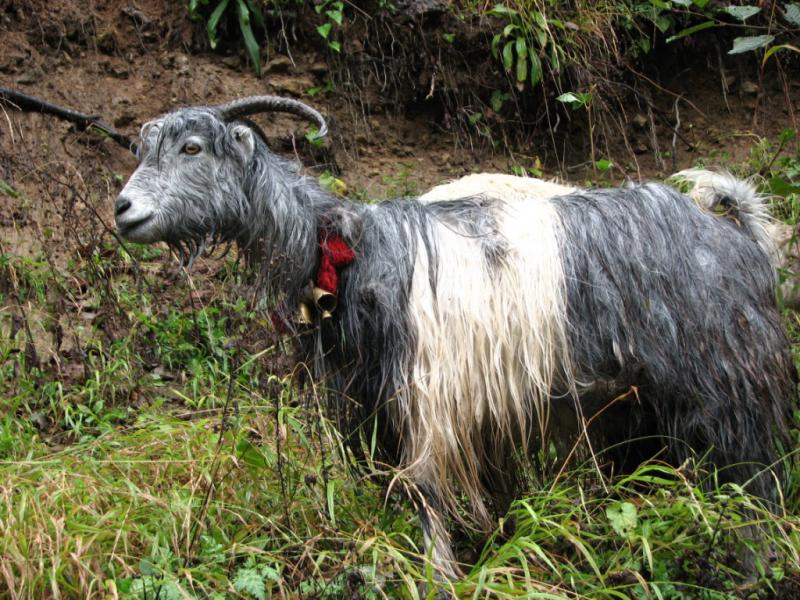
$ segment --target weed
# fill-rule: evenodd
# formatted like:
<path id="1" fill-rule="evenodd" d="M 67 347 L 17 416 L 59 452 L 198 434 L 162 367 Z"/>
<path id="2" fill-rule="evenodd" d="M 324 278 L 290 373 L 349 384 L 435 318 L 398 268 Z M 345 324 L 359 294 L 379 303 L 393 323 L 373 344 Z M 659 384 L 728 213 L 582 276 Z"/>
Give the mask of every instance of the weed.
<path id="1" fill-rule="evenodd" d="M 506 72 L 513 71 L 517 86 L 522 90 L 527 80 L 530 86 L 536 86 L 543 78 L 542 55 L 546 56 L 551 70 L 558 73 L 563 57 L 563 51 L 556 43 L 550 31 L 550 26 L 544 14 L 535 8 L 528 8 L 524 10 L 516 10 L 503 4 L 497 4 L 487 13 L 506 22 L 501 32 L 494 35 L 491 44 L 492 55 L 501 59 Z"/>
<path id="2" fill-rule="evenodd" d="M 191 19 L 196 21 L 205 20 L 208 39 L 212 49 L 216 49 L 220 40 L 220 28 L 223 18 L 234 11 L 238 22 L 240 35 L 255 74 L 260 77 L 262 72 L 261 61 L 261 43 L 255 33 L 266 34 L 268 29 L 265 20 L 265 10 L 280 9 L 282 5 L 297 7 L 303 4 L 302 0 L 277 0 L 272 2 L 264 0 L 213 0 L 190 0 L 188 4 L 188 12 Z M 331 50 L 341 52 L 341 42 L 334 39 L 334 31 L 343 25 L 344 3 L 339 0 L 324 0 L 314 6 L 315 13 L 325 16 L 325 21 L 316 27 L 317 32 Z M 286 39 L 285 30 L 282 36 Z"/>
<path id="3" fill-rule="evenodd" d="M 320 86 L 315 86 L 308 89 L 307 93 L 310 97 L 314 98 L 320 95 L 329 94 L 335 90 L 335 86 L 332 81 L 327 81 L 324 85 Z"/>
<path id="4" fill-rule="evenodd" d="M 347 196 L 348 190 L 346 183 L 334 175 L 329 171 L 327 170 L 319 176 L 318 180 L 321 186 L 322 186 L 338 196 L 343 197 Z"/>
<path id="5" fill-rule="evenodd" d="M 261 76 L 261 54 L 260 45 L 255 36 L 253 29 L 253 23 L 260 31 L 266 31 L 264 16 L 258 0 L 233 0 L 232 6 L 235 7 L 241 35 L 252 66 L 257 76 Z M 207 16 L 206 29 L 211 48 L 215 49 L 219 41 L 219 25 L 222 18 L 231 4 L 231 0 L 219 0 L 211 13 Z M 212 0 L 189 0 L 188 7 L 189 16 L 194 20 L 199 20 L 203 18 L 201 8 L 209 5 Z"/>
<path id="6" fill-rule="evenodd" d="M 383 176 L 382 181 L 387 187 L 386 193 L 387 197 L 392 197 L 415 196 L 419 194 L 417 183 L 412 171 L 413 167 L 411 164 L 403 163 L 398 163 L 398 168 L 395 174 Z"/>
<path id="7" fill-rule="evenodd" d="M 344 2 L 340 0 L 323 0 L 318 4 L 316 4 L 315 9 L 316 13 L 320 14 L 324 13 L 327 19 L 324 23 L 316 27 L 318 34 L 326 41 L 329 48 L 337 53 L 341 51 L 341 42 L 337 40 L 333 39 L 332 32 L 335 27 L 341 27 L 343 23 L 344 9 Z"/>
<path id="8" fill-rule="evenodd" d="M 403 474 L 369 460 L 355 475 L 336 430 L 321 413 L 313 387 L 299 389 L 288 375 L 269 374 L 268 352 L 244 343 L 263 317 L 244 301 L 219 298 L 187 311 L 181 285 L 142 291 L 119 267 L 128 259 L 114 254 L 73 264 L 74 272 L 89 275 L 114 271 L 118 280 L 109 291 L 101 287 L 89 296 L 97 308 L 113 304 L 124 318 L 112 342 L 97 333 L 88 337 L 79 372 L 61 378 L 43 361 L 36 369 L 25 362 L 23 329 L 0 345 L 0 368 L 16 374 L 1 383 L 4 412 L 0 427 L 0 588 L 34 598 L 57 592 L 64 597 L 90 597 L 116 593 L 122 597 L 221 598 L 233 593 L 243 598 L 302 597 L 420 598 L 418 584 L 426 581 L 431 594 L 446 590 L 458 597 L 725 597 L 755 593 L 780 593 L 800 572 L 796 494 L 789 488 L 786 505 L 771 513 L 738 487 L 714 485 L 704 492 L 702 468 L 690 463 L 677 469 L 654 463 L 601 486 L 593 469 L 578 467 L 525 493 L 500 520 L 490 540 L 461 535 L 456 544 L 471 565 L 464 580 L 443 584 L 425 564 L 417 520 L 402 490 Z M 46 312 L 53 295 L 46 292 L 61 276 L 49 270 L 48 262 L 5 256 L 6 273 L 12 265 L 24 300 Z M 786 176 L 797 164 L 783 155 L 771 161 L 779 143 L 759 147 L 758 156 L 769 157 L 774 173 Z M 390 182 L 398 193 L 408 186 L 409 170 L 404 167 Z M 765 547 L 781 558 L 776 563 L 764 561 Z M 92 329 L 101 327 L 97 317 L 87 322 Z M 371 441 L 366 441 L 365 455 L 373 456 Z"/>

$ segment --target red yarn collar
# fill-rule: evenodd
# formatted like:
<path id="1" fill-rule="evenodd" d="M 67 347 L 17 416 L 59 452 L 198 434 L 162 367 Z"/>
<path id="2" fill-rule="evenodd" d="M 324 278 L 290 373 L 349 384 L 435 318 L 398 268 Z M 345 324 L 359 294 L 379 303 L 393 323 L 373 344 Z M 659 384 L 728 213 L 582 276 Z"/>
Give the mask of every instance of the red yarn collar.
<path id="1" fill-rule="evenodd" d="M 342 269 L 354 261 L 355 253 L 342 236 L 336 233 L 320 230 L 318 237 L 320 256 L 320 262 L 315 281 L 316 286 L 334 295 L 338 295 L 339 287 L 339 276 Z M 290 332 L 291 328 L 285 319 L 276 311 L 271 314 L 272 323 L 278 333 L 284 335 Z"/>
<path id="2" fill-rule="evenodd" d="M 355 253 L 342 236 L 336 233 L 319 231 L 320 263 L 316 278 L 316 286 L 334 295 L 338 295 L 339 271 L 355 260 Z"/>

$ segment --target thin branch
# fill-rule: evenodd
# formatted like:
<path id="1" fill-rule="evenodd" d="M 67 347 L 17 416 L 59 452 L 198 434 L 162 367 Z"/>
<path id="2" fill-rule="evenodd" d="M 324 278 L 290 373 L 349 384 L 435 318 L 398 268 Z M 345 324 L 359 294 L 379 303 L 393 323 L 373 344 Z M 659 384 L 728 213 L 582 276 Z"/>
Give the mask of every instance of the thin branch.
<path id="1" fill-rule="evenodd" d="M 38 112 L 55 116 L 59 118 L 76 124 L 80 130 L 93 129 L 107 136 L 127 150 L 135 154 L 137 150 L 136 143 L 110 126 L 101 121 L 97 115 L 90 115 L 56 105 L 12 89 L 0 87 L 0 103 L 4 103 L 23 112 Z"/>

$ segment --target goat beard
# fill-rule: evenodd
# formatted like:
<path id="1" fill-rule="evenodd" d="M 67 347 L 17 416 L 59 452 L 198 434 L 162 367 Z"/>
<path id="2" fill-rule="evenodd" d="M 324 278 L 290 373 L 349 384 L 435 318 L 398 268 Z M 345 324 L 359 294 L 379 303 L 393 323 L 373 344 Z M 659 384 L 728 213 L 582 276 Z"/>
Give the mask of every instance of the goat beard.
<path id="1" fill-rule="evenodd" d="M 212 233 L 199 237 L 180 239 L 169 239 L 165 241 L 178 259 L 180 267 L 185 269 L 190 272 L 194 263 L 199 257 L 209 257 L 213 256 L 217 248 L 222 247 L 222 252 L 215 258 L 219 259 L 223 258 L 230 252 L 233 242 L 216 233 Z"/>

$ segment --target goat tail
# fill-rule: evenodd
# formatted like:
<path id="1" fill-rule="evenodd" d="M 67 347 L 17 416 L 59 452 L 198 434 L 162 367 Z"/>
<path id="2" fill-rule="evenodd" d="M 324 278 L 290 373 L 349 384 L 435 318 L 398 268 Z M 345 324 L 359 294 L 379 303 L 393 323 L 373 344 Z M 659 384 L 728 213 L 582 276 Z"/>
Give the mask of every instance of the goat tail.
<path id="1" fill-rule="evenodd" d="M 778 260 L 778 254 L 773 239 L 770 234 L 774 221 L 769 212 L 766 197 L 758 191 L 751 180 L 740 179 L 727 172 L 719 172 L 702 169 L 687 169 L 677 173 L 672 177 L 692 184 L 692 189 L 687 193 L 699 206 L 711 212 L 724 215 L 739 225 L 742 230 L 758 244 L 775 264 Z"/>

